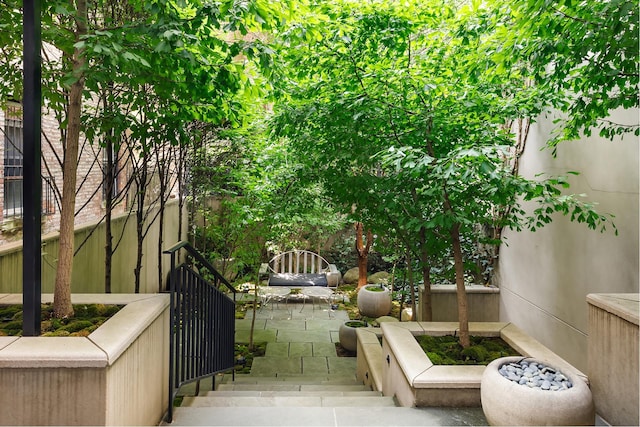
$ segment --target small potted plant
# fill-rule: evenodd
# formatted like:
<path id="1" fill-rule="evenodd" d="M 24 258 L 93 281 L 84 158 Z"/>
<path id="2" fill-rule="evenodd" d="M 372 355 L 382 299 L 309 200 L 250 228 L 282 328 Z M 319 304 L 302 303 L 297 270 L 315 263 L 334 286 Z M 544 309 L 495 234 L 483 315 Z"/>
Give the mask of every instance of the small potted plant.
<path id="1" fill-rule="evenodd" d="M 357 352 L 357 341 L 356 328 L 368 326 L 366 321 L 358 320 L 350 320 L 345 322 L 340 326 L 339 331 L 339 337 L 340 345 L 345 349 L 352 352 Z"/>
<path id="2" fill-rule="evenodd" d="M 357 300 L 358 309 L 363 316 L 376 318 L 390 314 L 392 303 L 391 293 L 388 288 L 381 284 L 370 284 L 364 286 L 358 291 Z"/>

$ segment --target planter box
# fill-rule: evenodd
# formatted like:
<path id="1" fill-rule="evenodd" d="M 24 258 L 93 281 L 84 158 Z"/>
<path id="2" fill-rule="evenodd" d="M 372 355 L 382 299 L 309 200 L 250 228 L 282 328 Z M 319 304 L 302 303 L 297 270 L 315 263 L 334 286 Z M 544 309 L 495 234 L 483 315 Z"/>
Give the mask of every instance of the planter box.
<path id="1" fill-rule="evenodd" d="M 615 425 L 640 425 L 639 406 L 640 397 L 638 380 L 639 376 L 639 294 L 588 294 L 587 299 L 589 306 L 588 368 L 597 413 L 608 423 Z"/>
<path id="2" fill-rule="evenodd" d="M 90 303 L 127 304 L 118 313 L 87 337 L 0 337 L 0 425 L 157 425 L 168 408 L 169 314 L 169 296 L 153 294 L 84 294 L 71 296 L 74 304 Z M 0 304 L 22 304 L 20 295 L 0 296 Z M 51 302 L 51 295 L 43 295 L 43 302 Z"/>
<path id="3" fill-rule="evenodd" d="M 500 293 L 499 288 L 476 285 L 468 285 L 466 288 L 469 317 L 469 321 L 480 322 L 495 322 L 499 320 Z M 432 320 L 439 322 L 458 322 L 457 292 L 455 285 L 431 285 L 432 311 Z M 417 320 L 424 320 L 423 313 L 424 309 L 420 301 L 425 300 L 420 296 L 417 307 Z M 422 296 L 424 292 L 424 286 L 419 286 L 419 295 Z"/>
<path id="4" fill-rule="evenodd" d="M 485 369 L 484 365 L 451 366 L 433 365 L 415 339 L 416 335 L 453 335 L 458 328 L 457 322 L 401 322 L 381 324 L 382 341 L 381 352 L 374 349 L 375 341 L 358 331 L 359 346 L 358 357 L 358 378 L 364 380 L 371 378 L 372 387 L 381 383 L 381 390 L 385 396 L 395 396 L 400 406 L 414 407 L 431 406 L 456 407 L 481 407 L 480 394 L 480 382 Z M 513 324 L 496 322 L 469 322 L 471 335 L 488 336 L 499 336 L 523 355 L 534 357 L 553 365 L 564 371 L 572 372 L 586 381 L 586 376 L 537 341 L 525 334 Z M 360 352 L 360 347 L 368 348 Z"/>

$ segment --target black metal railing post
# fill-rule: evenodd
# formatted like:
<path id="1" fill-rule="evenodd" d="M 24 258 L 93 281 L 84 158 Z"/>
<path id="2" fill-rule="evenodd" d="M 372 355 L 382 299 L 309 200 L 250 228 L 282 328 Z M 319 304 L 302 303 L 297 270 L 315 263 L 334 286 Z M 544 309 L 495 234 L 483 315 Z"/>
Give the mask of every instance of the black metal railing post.
<path id="1" fill-rule="evenodd" d="M 170 310 L 171 324 L 169 343 L 170 347 L 169 368 L 169 402 L 167 421 L 173 422 L 173 401 L 180 387 L 189 382 L 198 381 L 203 378 L 234 369 L 235 326 L 235 295 L 237 291 L 204 257 L 187 242 L 180 242 L 164 252 L 171 255 L 170 289 Z M 198 271 L 186 263 L 177 265 L 177 255 L 180 250 L 185 250 L 195 263 L 212 275 L 211 281 L 205 279 Z M 233 299 L 220 289 L 224 286 L 233 294 Z"/>

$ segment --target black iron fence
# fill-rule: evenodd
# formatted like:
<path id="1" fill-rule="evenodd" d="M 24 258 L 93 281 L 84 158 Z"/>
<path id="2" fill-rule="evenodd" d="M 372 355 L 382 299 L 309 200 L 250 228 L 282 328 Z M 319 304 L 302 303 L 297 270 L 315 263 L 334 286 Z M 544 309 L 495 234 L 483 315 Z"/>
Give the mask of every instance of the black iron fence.
<path id="1" fill-rule="evenodd" d="M 180 242 L 163 253 L 171 255 L 171 271 L 169 281 L 171 297 L 171 323 L 169 373 L 169 406 L 167 421 L 171 423 L 173 416 L 173 402 L 180 387 L 185 384 L 234 368 L 235 295 L 236 291 L 220 273 L 196 250 L 188 242 Z M 179 252 L 183 249 L 187 252 L 187 262 L 177 265 Z"/>

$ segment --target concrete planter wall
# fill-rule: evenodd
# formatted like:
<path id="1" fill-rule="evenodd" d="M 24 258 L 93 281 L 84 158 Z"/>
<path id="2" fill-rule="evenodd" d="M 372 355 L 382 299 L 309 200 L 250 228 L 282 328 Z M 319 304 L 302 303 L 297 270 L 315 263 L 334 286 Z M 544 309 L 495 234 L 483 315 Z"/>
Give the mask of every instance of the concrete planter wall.
<path id="1" fill-rule="evenodd" d="M 84 294 L 71 296 L 73 303 L 127 304 L 124 308 L 87 337 L 0 337 L 0 425 L 157 425 L 166 411 L 168 402 L 169 318 L 169 295 Z M 0 303 L 7 304 L 21 303 L 21 296 L 0 295 Z M 51 296 L 43 296 L 44 303 Z"/>
<path id="2" fill-rule="evenodd" d="M 500 291 L 498 287 L 490 287 L 478 285 L 468 285 L 466 288 L 469 320 L 476 322 L 495 322 L 499 321 Z M 457 295 L 455 285 L 431 285 L 432 312 L 432 321 L 443 322 L 453 322 L 458 321 L 457 314 Z M 423 313 L 425 310 L 422 304 L 426 298 L 420 296 L 417 306 L 417 315 L 416 320 L 424 320 Z M 425 290 L 424 286 L 419 286 L 419 295 L 422 296 Z"/>
<path id="3" fill-rule="evenodd" d="M 571 372 L 562 372 L 571 381 L 574 387 L 560 391 L 543 390 L 539 388 L 533 388 L 513 382 L 501 375 L 498 370 L 502 366 L 511 362 L 519 362 L 523 357 L 507 357 L 493 360 L 486 368 L 481 380 L 481 392 L 482 408 L 489 425 L 513 426 L 556 425 L 560 426 L 569 425 L 593 425 L 595 418 L 595 410 L 591 391 L 585 382 Z M 527 359 L 531 361 L 538 361 L 534 359 Z"/>
<path id="4" fill-rule="evenodd" d="M 597 412 L 605 421 L 613 425 L 640 425 L 639 406 L 640 395 L 639 390 L 639 326 L 640 294 L 588 294 L 587 299 L 589 306 L 588 371 Z"/>
<path id="5" fill-rule="evenodd" d="M 454 334 L 458 328 L 457 322 L 398 322 L 381 324 L 382 340 L 382 348 L 370 334 L 358 331 L 357 377 L 372 384 L 372 388 L 382 391 L 385 396 L 395 396 L 400 405 L 409 407 L 436 406 L 460 407 L 481 405 L 480 385 L 485 366 L 479 365 L 453 366 L 433 365 L 415 339 L 416 335 L 429 335 L 438 336 Z M 571 372 L 586 382 L 586 376 L 534 339 L 524 333 L 513 324 L 494 322 L 470 322 L 470 331 L 472 335 L 490 336 L 500 336 L 522 355 L 534 357 L 557 367 L 564 372 Z"/>

